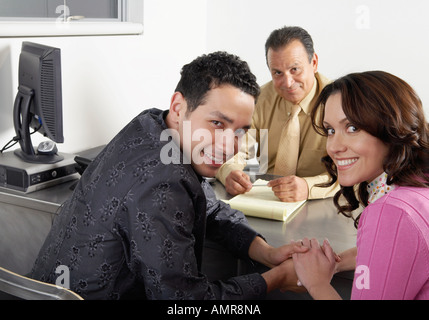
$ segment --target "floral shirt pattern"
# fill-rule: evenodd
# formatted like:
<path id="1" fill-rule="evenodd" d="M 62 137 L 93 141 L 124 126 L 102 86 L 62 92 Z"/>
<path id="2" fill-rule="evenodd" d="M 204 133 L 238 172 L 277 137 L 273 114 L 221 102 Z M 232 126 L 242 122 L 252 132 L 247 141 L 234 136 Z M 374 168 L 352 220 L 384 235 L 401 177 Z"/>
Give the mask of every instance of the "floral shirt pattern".
<path id="1" fill-rule="evenodd" d="M 167 143 L 160 140 L 161 131 L 167 128 L 164 120 L 167 113 L 156 109 L 150 109 L 143 112 L 131 121 L 103 150 L 84 172 L 70 200 L 64 204 L 39 254 L 32 271 L 32 278 L 54 284 L 59 275 L 55 271 L 58 266 L 63 265 L 69 267 L 70 289 L 87 299 L 118 299 L 131 298 L 154 299 L 257 299 L 265 297 L 266 285 L 261 275 L 256 273 L 232 278 L 226 281 L 209 282 L 206 276 L 200 272 L 204 241 L 206 237 L 223 245 L 241 258 L 248 259 L 248 249 L 257 233 L 251 229 L 242 213 L 217 200 L 210 185 L 187 164 L 164 164 L 160 158 L 160 150 Z"/>

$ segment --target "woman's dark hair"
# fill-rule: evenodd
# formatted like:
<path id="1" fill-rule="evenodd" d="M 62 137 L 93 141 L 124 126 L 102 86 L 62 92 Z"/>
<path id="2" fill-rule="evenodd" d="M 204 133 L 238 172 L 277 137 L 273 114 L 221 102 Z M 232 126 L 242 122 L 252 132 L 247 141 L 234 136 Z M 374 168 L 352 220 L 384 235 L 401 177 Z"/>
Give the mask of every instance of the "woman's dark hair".
<path id="1" fill-rule="evenodd" d="M 402 186 L 429 187 L 429 126 L 426 121 L 421 101 L 411 86 L 401 79 L 391 74 L 381 71 L 370 71 L 359 73 L 353 73 L 338 79 L 324 88 L 319 96 L 311 115 L 314 129 L 320 134 L 327 135 L 323 122 L 326 102 L 331 95 L 340 93 L 343 111 L 350 122 L 358 128 L 378 138 L 388 146 L 389 151 L 383 165 L 384 170 L 387 174 L 387 183 Z M 362 181 L 357 188 L 341 186 L 340 190 L 334 197 L 334 202 L 339 211 L 348 217 L 352 217 L 352 211 L 358 208 L 360 204 L 366 207 L 368 200 L 367 183 Z M 327 156 L 322 159 L 331 177 L 331 181 L 323 186 L 333 185 L 337 180 L 337 169 L 331 157 Z M 342 195 L 348 203 L 344 205 L 339 204 Z M 360 215 L 355 220 L 355 225 L 357 226 Z"/>
<path id="2" fill-rule="evenodd" d="M 208 91 L 225 84 L 231 85 L 254 97 L 255 102 L 260 93 L 260 88 L 253 73 L 251 72 L 247 62 L 243 61 L 237 56 L 223 52 L 215 52 L 210 54 L 201 56 L 183 67 L 181 73 L 181 78 L 175 90 L 183 95 L 187 102 L 188 106 L 187 112 L 193 112 L 199 105 L 203 104 Z"/>

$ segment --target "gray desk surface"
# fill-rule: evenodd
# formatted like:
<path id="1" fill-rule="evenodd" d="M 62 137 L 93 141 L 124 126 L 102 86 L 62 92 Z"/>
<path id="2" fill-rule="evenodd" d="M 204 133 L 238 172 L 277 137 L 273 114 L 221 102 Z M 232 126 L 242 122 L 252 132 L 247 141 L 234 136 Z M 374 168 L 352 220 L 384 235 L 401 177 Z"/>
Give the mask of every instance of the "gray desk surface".
<path id="1" fill-rule="evenodd" d="M 253 228 L 266 238 L 267 242 L 276 247 L 288 243 L 292 240 L 299 240 L 305 237 L 318 239 L 320 243 L 326 238 L 329 240 L 332 247 L 338 253 L 356 246 L 356 237 L 357 233 L 352 220 L 338 213 L 333 203 L 333 198 L 317 200 L 309 200 L 300 208 L 296 212 L 291 219 L 286 222 L 277 221 L 252 217 L 246 217 Z M 211 184 L 215 191 L 216 195 L 219 199 L 228 199 L 232 197 L 227 194 L 222 184 L 218 181 L 212 181 Z M 261 176 L 251 176 L 252 181 L 258 178 L 269 180 L 276 177 L 271 175 L 263 175 Z"/>
<path id="2" fill-rule="evenodd" d="M 26 194 L 7 189 L 0 188 L 0 266 L 19 274 L 24 275 L 29 273 L 40 249 L 44 242 L 50 230 L 54 216 L 57 212 L 61 204 L 70 196 L 72 191 L 69 189 L 73 182 L 67 182 L 56 186 Z"/>
<path id="3" fill-rule="evenodd" d="M 0 187 L 0 202 L 7 203 L 13 205 L 39 210 L 51 213 L 56 213 L 60 205 L 66 201 L 70 196 L 73 191 L 69 188 L 79 180 L 73 180 L 58 185 L 26 194 L 15 190 Z"/>

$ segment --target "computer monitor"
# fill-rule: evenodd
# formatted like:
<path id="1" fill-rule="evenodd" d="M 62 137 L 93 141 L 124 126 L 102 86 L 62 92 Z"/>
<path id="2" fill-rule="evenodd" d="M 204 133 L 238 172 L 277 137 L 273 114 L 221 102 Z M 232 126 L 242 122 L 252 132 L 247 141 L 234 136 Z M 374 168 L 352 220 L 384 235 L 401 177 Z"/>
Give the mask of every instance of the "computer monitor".
<path id="1" fill-rule="evenodd" d="M 63 157 L 57 153 L 57 149 L 54 142 L 59 143 L 64 142 L 62 116 L 62 93 L 61 70 L 61 53 L 60 49 L 30 42 L 23 42 L 19 62 L 19 81 L 18 92 L 15 101 L 13 114 L 15 131 L 17 136 L 13 139 L 18 141 L 21 148 L 13 152 L 25 162 L 36 163 L 55 163 L 63 160 Z M 42 134 L 53 141 L 42 142 L 35 150 L 32 144 L 30 133 L 30 128 Z"/>

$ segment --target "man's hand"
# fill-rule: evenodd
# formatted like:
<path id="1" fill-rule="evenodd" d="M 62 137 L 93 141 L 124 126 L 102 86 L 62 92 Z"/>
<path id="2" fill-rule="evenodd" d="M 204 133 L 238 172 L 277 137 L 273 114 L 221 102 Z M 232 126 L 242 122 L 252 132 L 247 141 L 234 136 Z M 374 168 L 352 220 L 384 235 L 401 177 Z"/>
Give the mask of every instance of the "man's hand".
<path id="1" fill-rule="evenodd" d="M 292 259 L 290 259 L 285 261 L 280 265 L 277 268 L 281 269 L 281 271 L 284 275 L 285 276 L 282 281 L 279 285 L 279 290 L 282 292 L 290 291 L 298 293 L 306 292 L 308 290 L 303 286 L 298 285 L 298 278 L 295 269 L 294 264 Z"/>
<path id="2" fill-rule="evenodd" d="M 307 252 L 309 248 L 301 244 L 301 242 L 292 242 L 289 244 L 284 245 L 278 248 L 275 248 L 266 243 L 262 238 L 256 237 L 249 247 L 249 257 L 271 268 L 269 271 L 263 273 L 262 276 L 265 280 L 267 284 L 267 292 L 277 289 L 284 291 L 304 292 L 306 289 L 297 285 L 298 278 L 294 269 L 294 264 L 291 256 L 294 254 Z"/>
<path id="3" fill-rule="evenodd" d="M 282 246 L 277 248 L 272 247 L 269 251 L 268 249 L 269 255 L 269 266 L 272 267 L 276 266 L 288 259 L 291 258 L 293 253 L 303 253 L 308 251 L 308 248 L 302 245 L 301 242 L 297 242 L 291 241 L 291 243 Z"/>
<path id="4" fill-rule="evenodd" d="M 283 202 L 294 202 L 303 200 L 307 200 L 308 196 L 308 186 L 306 181 L 302 178 L 292 175 L 290 176 L 283 177 L 273 180 L 269 181 L 268 186 L 271 187 L 275 195 Z"/>
<path id="5" fill-rule="evenodd" d="M 252 184 L 250 180 L 250 177 L 242 171 L 240 170 L 233 170 L 227 177 L 225 181 L 225 188 L 227 192 L 231 195 L 236 196 L 234 195 L 242 194 L 251 190 L 252 186 Z"/>
<path id="6" fill-rule="evenodd" d="M 301 242 L 292 242 L 277 248 L 273 247 L 267 243 L 260 237 L 255 237 L 251 244 L 249 248 L 249 257 L 256 261 L 265 265 L 268 267 L 272 268 L 279 265 L 286 260 L 292 257 L 292 254 L 297 253 L 303 253 L 308 251 L 310 249 L 307 247 L 302 245 Z"/>

